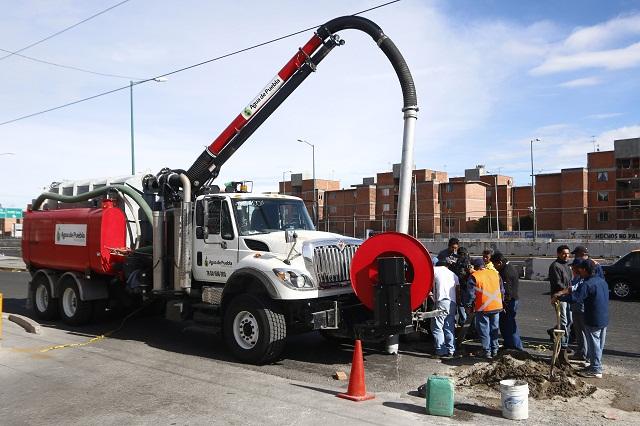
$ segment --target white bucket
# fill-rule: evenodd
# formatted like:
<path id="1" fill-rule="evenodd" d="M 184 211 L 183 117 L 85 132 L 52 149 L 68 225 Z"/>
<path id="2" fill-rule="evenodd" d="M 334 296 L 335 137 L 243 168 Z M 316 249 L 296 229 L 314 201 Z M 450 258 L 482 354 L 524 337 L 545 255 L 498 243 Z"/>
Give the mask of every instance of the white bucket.
<path id="1" fill-rule="evenodd" d="M 529 390 L 527 381 L 517 380 L 502 380 L 500 383 L 502 410 L 503 417 L 514 420 L 528 419 L 528 398 Z"/>

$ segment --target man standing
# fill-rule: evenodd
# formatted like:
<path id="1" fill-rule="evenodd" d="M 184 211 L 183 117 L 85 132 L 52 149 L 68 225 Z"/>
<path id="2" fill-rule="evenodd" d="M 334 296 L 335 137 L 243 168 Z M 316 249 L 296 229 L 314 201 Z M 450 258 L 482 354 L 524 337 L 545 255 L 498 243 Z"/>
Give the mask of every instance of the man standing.
<path id="1" fill-rule="evenodd" d="M 574 259 L 582 259 L 586 260 L 589 259 L 589 253 L 587 247 L 578 245 L 575 249 L 570 253 L 574 255 Z M 594 261 L 593 262 L 595 268 L 593 274 L 603 279 L 604 279 L 604 273 L 601 265 Z"/>
<path id="2" fill-rule="evenodd" d="M 550 265 L 548 274 L 550 283 L 550 294 L 552 295 L 571 286 L 572 274 L 571 269 L 567 262 L 570 252 L 568 245 L 560 245 L 557 249 L 557 259 Z M 568 302 L 560 301 L 560 322 L 561 329 L 565 331 L 561 341 L 561 350 L 567 351 L 568 348 L 569 334 L 571 323 L 571 312 Z M 553 332 L 554 327 L 546 330 L 553 339 Z"/>
<path id="3" fill-rule="evenodd" d="M 584 280 L 574 293 L 571 287 L 566 288 L 554 294 L 551 300 L 552 304 L 557 300 L 573 303 L 584 303 L 584 319 L 590 365 L 579 373 L 582 377 L 602 378 L 602 356 L 608 323 L 608 312 L 609 290 L 605 280 L 595 275 L 595 265 L 592 260 L 576 259 L 574 263 L 579 276 Z"/>
<path id="4" fill-rule="evenodd" d="M 438 261 L 442 261 L 446 262 L 447 266 L 453 265 L 456 263 L 458 256 L 459 240 L 455 237 L 449 239 L 447 248 L 439 252 L 438 256 Z"/>
<path id="5" fill-rule="evenodd" d="M 501 333 L 504 341 L 504 349 L 524 350 L 520 337 L 516 321 L 516 316 L 519 304 L 519 298 L 518 294 L 519 280 L 518 274 L 515 268 L 509 263 L 504 255 L 498 252 L 494 254 L 491 258 L 492 263 L 498 271 L 503 282 L 504 290 L 504 312 L 500 314 L 499 320 Z"/>
<path id="6" fill-rule="evenodd" d="M 584 319 L 584 304 L 580 302 L 570 304 L 572 315 L 573 328 L 572 332 L 576 339 L 577 349 L 571 359 L 579 361 L 588 361 L 588 349 Z M 577 265 L 581 259 L 575 259 L 571 266 L 574 277 L 573 276 L 571 291 L 576 292 L 580 287 L 584 285 L 584 279 L 579 274 Z"/>
<path id="7" fill-rule="evenodd" d="M 498 336 L 499 338 L 499 314 L 503 308 L 502 299 L 503 295 L 502 284 L 500 277 L 496 272 L 484 268 L 484 263 L 482 259 L 473 259 L 471 262 L 475 270 L 468 279 L 467 288 L 465 295 L 465 305 L 470 312 L 472 308 L 475 313 L 476 326 L 476 330 L 480 338 L 483 350 L 483 358 L 490 360 L 497 355 L 499 347 Z"/>
<path id="8" fill-rule="evenodd" d="M 457 301 L 456 293 L 459 282 L 458 277 L 449 269 L 444 261 L 439 261 L 434 268 L 434 276 L 433 299 L 435 303 L 435 308 L 445 312 L 440 316 L 432 318 L 431 323 L 431 329 L 434 340 L 435 356 L 444 359 L 449 359 L 454 356 L 455 350 L 455 320 Z"/>

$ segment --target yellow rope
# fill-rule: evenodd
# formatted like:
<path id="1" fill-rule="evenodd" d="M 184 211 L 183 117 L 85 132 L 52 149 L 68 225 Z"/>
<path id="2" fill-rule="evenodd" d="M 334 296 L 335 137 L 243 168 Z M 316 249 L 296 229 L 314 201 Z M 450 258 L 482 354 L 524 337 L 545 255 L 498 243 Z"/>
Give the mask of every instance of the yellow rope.
<path id="1" fill-rule="evenodd" d="M 68 344 L 56 345 L 40 349 L 38 352 L 43 353 L 53 350 L 68 348 L 82 347 L 96 342 L 104 339 L 119 331 L 124 325 L 128 319 L 129 319 L 146 307 L 151 301 L 147 301 L 147 302 L 137 309 L 126 316 L 121 322 L 119 326 L 115 329 L 100 335 L 94 337 L 85 342 L 81 343 L 72 343 Z"/>

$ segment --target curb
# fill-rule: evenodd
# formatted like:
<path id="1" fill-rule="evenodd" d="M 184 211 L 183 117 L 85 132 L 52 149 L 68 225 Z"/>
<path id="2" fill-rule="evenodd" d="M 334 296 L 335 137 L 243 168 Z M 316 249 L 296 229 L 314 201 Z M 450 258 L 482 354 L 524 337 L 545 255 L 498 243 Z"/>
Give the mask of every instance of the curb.
<path id="1" fill-rule="evenodd" d="M 13 322 L 17 324 L 23 328 L 26 332 L 34 334 L 41 334 L 41 327 L 39 323 L 35 321 L 30 318 L 20 315 L 14 314 L 8 314 L 8 320 Z"/>

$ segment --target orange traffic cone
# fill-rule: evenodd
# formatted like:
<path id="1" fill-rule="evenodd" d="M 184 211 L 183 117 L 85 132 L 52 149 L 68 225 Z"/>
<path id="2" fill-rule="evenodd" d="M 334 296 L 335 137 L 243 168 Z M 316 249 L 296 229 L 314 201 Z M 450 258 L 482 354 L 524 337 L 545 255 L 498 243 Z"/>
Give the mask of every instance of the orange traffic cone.
<path id="1" fill-rule="evenodd" d="M 356 338 L 352 362 L 352 365 L 347 393 L 341 393 L 336 395 L 338 397 L 355 401 L 363 401 L 373 399 L 375 398 L 374 394 L 367 394 L 366 390 L 363 357 L 361 340 L 357 339 Z"/>

